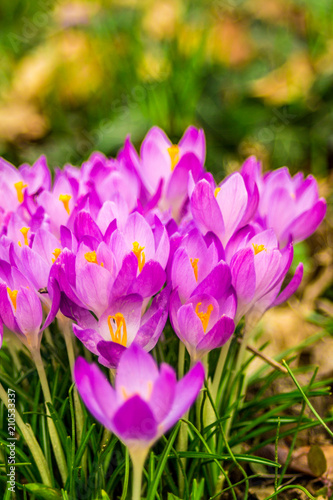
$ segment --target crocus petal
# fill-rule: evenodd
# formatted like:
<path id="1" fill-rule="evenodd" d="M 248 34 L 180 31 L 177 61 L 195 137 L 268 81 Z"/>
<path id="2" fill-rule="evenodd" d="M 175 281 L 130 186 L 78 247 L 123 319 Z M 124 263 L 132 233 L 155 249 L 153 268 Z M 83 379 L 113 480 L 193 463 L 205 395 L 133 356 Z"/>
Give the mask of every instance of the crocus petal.
<path id="1" fill-rule="evenodd" d="M 172 269 L 171 274 L 172 284 L 174 288 L 178 286 L 178 292 L 182 300 L 186 300 L 191 294 L 196 287 L 197 284 L 194 273 L 187 250 L 184 248 L 179 248 L 175 253 L 172 264 Z"/>
<path id="2" fill-rule="evenodd" d="M 252 249 L 248 247 L 248 249 L 241 250 L 235 254 L 231 261 L 230 265 L 233 285 L 236 291 L 238 299 L 248 303 L 253 299 L 256 287 L 256 277 L 254 263 L 254 257 Z"/>
<path id="3" fill-rule="evenodd" d="M 181 307 L 178 312 L 177 316 L 179 328 L 179 332 L 180 338 L 183 342 L 190 346 L 195 347 L 200 341 L 204 335 L 204 330 L 201 321 L 195 311 L 192 304 L 188 304 Z"/>
<path id="4" fill-rule="evenodd" d="M 135 394 L 145 395 L 145 399 L 148 399 L 154 383 L 159 375 L 157 366 L 153 358 L 140 347 L 133 343 L 124 353 L 121 358 L 117 369 L 116 386 L 116 390 L 117 394 L 122 394 L 126 398 L 133 396 Z M 130 365 L 131 370 L 127 369 Z"/>
<path id="5" fill-rule="evenodd" d="M 119 361 L 124 352 L 128 349 L 121 344 L 111 341 L 100 340 L 97 345 L 97 350 L 96 354 L 99 354 L 99 362 L 105 366 L 109 368 L 114 369 L 118 367 Z"/>
<path id="6" fill-rule="evenodd" d="M 143 297 L 150 297 L 158 292 L 162 287 L 166 279 L 166 275 L 164 271 L 159 263 L 151 260 L 144 265 L 141 272 L 135 280 L 132 285 L 128 291 L 128 293 L 135 293 L 139 294 Z"/>
<path id="7" fill-rule="evenodd" d="M 98 342 L 102 341 L 103 339 L 95 329 L 84 329 L 80 327 L 77 325 L 73 324 L 73 332 L 76 337 L 85 345 L 85 347 L 93 353 L 97 355 L 99 354 L 97 347 Z"/>
<path id="8" fill-rule="evenodd" d="M 325 199 L 319 199 L 317 203 L 309 210 L 303 213 L 292 222 L 286 229 L 281 237 L 284 242 L 291 233 L 294 242 L 298 242 L 304 240 L 314 232 L 318 227 L 321 223 L 325 216 L 327 207 Z"/>
<path id="9" fill-rule="evenodd" d="M 198 295 L 204 293 L 214 296 L 217 300 L 224 295 L 230 287 L 231 283 L 231 274 L 229 266 L 224 262 L 221 261 L 217 264 L 204 280 L 196 287 L 192 294 L 193 295 Z"/>
<path id="10" fill-rule="evenodd" d="M 166 432 L 169 429 L 183 416 L 193 403 L 198 395 L 200 390 L 202 387 L 205 377 L 205 372 L 202 364 L 199 362 L 178 382 L 174 400 L 171 410 L 159 426 L 159 436 Z"/>
<path id="11" fill-rule="evenodd" d="M 176 386 L 177 381 L 175 372 L 168 364 L 162 363 L 160 370 L 160 374 L 157 380 L 155 381 L 151 397 L 150 396 L 149 404 L 153 412 L 157 422 L 159 422 L 165 418 L 169 411 L 172 406 L 173 401 L 175 396 Z"/>
<path id="12" fill-rule="evenodd" d="M 194 221 L 202 233 L 205 234 L 209 231 L 214 232 L 221 240 L 224 235 L 224 224 L 220 208 L 217 202 L 210 184 L 205 180 L 200 180 L 194 189 L 191 198 L 191 209 Z"/>
<path id="13" fill-rule="evenodd" d="M 296 291 L 300 284 L 303 276 L 303 265 L 301 262 L 297 267 L 295 273 L 293 277 L 286 287 L 284 289 L 277 297 L 274 301 L 272 305 L 273 306 L 279 305 L 284 302 L 288 300 L 292 294 Z"/>
<path id="14" fill-rule="evenodd" d="M 216 197 L 217 202 L 221 210 L 225 228 L 225 233 L 222 240 L 224 247 L 232 235 L 237 229 L 245 213 L 248 202 L 248 195 L 243 178 L 238 172 L 236 172 L 228 177 L 221 185 Z"/>
<path id="15" fill-rule="evenodd" d="M 197 346 L 197 351 L 202 351 L 203 353 L 222 346 L 227 342 L 233 333 L 235 328 L 234 322 L 230 317 L 224 316 L 218 320 L 210 331 L 206 333 L 204 337 Z"/>
<path id="16" fill-rule="evenodd" d="M 125 444 L 133 440 L 147 441 L 147 445 L 157 436 L 157 423 L 150 407 L 140 396 L 135 395 L 123 403 L 114 416 L 112 425 L 116 434 Z"/>
<path id="17" fill-rule="evenodd" d="M 102 241 L 103 237 L 102 232 L 94 221 L 89 213 L 84 211 L 80 211 L 76 217 L 74 223 L 74 233 L 76 237 L 79 242 L 82 240 L 83 236 L 90 236 L 97 239 L 98 241 Z"/>
<path id="18" fill-rule="evenodd" d="M 87 363 L 83 358 L 79 357 L 76 361 L 74 369 L 74 379 L 79 393 L 85 404 L 94 417 L 110 430 L 114 432 L 114 427 L 112 424 L 112 418 L 117 409 L 117 403 L 115 391 L 111 386 L 106 377 L 96 365 Z"/>
<path id="19" fill-rule="evenodd" d="M 136 277 L 138 264 L 136 256 L 132 253 L 128 254 L 123 260 L 122 265 L 117 277 L 114 282 L 111 293 L 113 297 L 118 297 L 123 295 L 127 293 L 129 287 L 135 278 Z"/>
<path id="20" fill-rule="evenodd" d="M 189 126 L 184 133 L 182 137 L 179 142 L 179 146 L 183 154 L 186 152 L 191 151 L 197 156 L 203 166 L 205 160 L 206 147 L 205 142 L 205 137 L 204 133 L 202 129 L 198 129 L 193 126 Z"/>

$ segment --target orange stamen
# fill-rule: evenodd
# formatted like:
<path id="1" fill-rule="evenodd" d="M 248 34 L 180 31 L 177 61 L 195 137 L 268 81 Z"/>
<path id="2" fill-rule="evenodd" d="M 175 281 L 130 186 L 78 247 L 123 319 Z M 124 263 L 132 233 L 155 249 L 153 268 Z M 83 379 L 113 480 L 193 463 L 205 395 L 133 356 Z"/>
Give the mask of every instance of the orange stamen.
<path id="1" fill-rule="evenodd" d="M 127 333 L 126 322 L 124 317 L 122 313 L 117 313 L 113 316 L 109 315 L 107 320 L 110 333 L 112 341 L 122 345 L 126 348 L 127 342 Z M 114 320 L 116 323 L 116 331 L 114 332 L 111 320 Z"/>
<path id="2" fill-rule="evenodd" d="M 20 230 L 20 231 L 22 234 L 24 238 L 24 244 L 28 246 L 29 245 L 28 238 L 28 233 L 30 229 L 29 227 L 22 227 Z M 19 241 L 19 244 L 21 247 L 20 243 Z"/>
<path id="3" fill-rule="evenodd" d="M 193 269 L 196 281 L 198 281 L 198 266 L 199 258 L 195 258 L 195 259 L 190 258 L 191 265 Z"/>
<path id="4" fill-rule="evenodd" d="M 54 257 L 53 259 L 52 257 L 52 262 L 54 263 L 57 259 L 61 253 L 61 249 L 60 248 L 56 248 L 53 253 Z"/>
<path id="5" fill-rule="evenodd" d="M 173 171 L 179 160 L 179 157 L 180 149 L 178 145 L 173 145 L 168 148 L 168 152 L 171 160 L 171 170 Z"/>
<path id="6" fill-rule="evenodd" d="M 10 299 L 13 305 L 15 310 L 16 310 L 17 304 L 17 298 L 18 290 L 12 290 L 8 287 L 7 286 L 7 291 Z"/>
<path id="7" fill-rule="evenodd" d="M 263 244 L 259 245 L 255 244 L 252 244 L 254 250 L 254 254 L 256 255 L 264 250 L 267 251 L 264 245 Z"/>
<path id="8" fill-rule="evenodd" d="M 201 320 L 204 331 L 206 333 L 211 313 L 213 310 L 213 305 L 211 304 L 208 305 L 206 313 L 202 312 L 199 312 L 199 308 L 202 303 L 200 302 L 196 304 L 195 312 L 199 318 Z"/>
<path id="9" fill-rule="evenodd" d="M 70 199 L 71 201 L 72 196 L 67 194 L 61 194 L 59 197 L 59 201 L 61 201 L 62 202 L 67 213 L 70 214 L 69 203 Z"/>
<path id="10" fill-rule="evenodd" d="M 221 189 L 222 188 L 217 187 L 217 189 L 216 187 L 214 191 L 214 195 L 216 198 L 218 194 Z"/>
<path id="11" fill-rule="evenodd" d="M 137 257 L 139 271 L 140 273 L 145 263 L 145 254 L 143 251 L 145 247 L 140 247 L 139 243 L 138 242 L 134 242 L 133 245 L 133 250 L 132 250 L 136 257 Z"/>
<path id="12" fill-rule="evenodd" d="M 21 203 L 22 203 L 24 199 L 24 196 L 23 191 L 27 186 L 27 184 L 24 184 L 23 181 L 18 181 L 20 182 L 16 182 L 14 185 L 15 188 L 17 193 L 17 198 L 20 204 Z"/>

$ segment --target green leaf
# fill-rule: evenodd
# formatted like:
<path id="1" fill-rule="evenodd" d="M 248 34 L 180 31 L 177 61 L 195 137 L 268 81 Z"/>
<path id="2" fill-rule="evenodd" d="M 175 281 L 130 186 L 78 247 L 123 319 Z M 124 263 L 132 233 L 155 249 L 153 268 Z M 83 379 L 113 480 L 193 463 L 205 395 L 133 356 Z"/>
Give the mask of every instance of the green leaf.
<path id="1" fill-rule="evenodd" d="M 164 469 L 165 464 L 169 456 L 169 453 L 171 449 L 178 432 L 180 425 L 179 421 L 173 430 L 170 436 L 167 444 L 159 460 L 155 475 L 154 481 L 151 484 L 147 495 L 147 499 L 154 499 L 157 489 L 160 478 Z"/>
<path id="2" fill-rule="evenodd" d="M 49 500 L 58 500 L 62 498 L 62 496 L 60 492 L 54 489 L 39 483 L 30 483 L 25 485 L 25 489 L 31 493 L 33 493 L 38 499 Z"/>
<path id="3" fill-rule="evenodd" d="M 201 480 L 199 484 L 198 484 L 196 479 L 193 480 L 193 483 L 191 496 L 191 500 L 201 500 L 202 496 L 203 496 L 204 486 L 204 482 L 205 482 L 204 478 L 201 478 Z"/>
<path id="4" fill-rule="evenodd" d="M 101 500 L 110 500 L 110 498 L 108 494 L 107 494 L 105 490 L 101 490 Z"/>
<path id="5" fill-rule="evenodd" d="M 168 495 L 167 500 L 181 500 L 180 498 L 175 495 L 171 493 L 168 493 Z"/>
<path id="6" fill-rule="evenodd" d="M 319 477 L 321 476 L 326 472 L 327 468 L 327 464 L 325 456 L 321 448 L 317 445 L 313 445 L 310 449 L 307 456 L 308 462 L 309 467 L 315 476 Z"/>

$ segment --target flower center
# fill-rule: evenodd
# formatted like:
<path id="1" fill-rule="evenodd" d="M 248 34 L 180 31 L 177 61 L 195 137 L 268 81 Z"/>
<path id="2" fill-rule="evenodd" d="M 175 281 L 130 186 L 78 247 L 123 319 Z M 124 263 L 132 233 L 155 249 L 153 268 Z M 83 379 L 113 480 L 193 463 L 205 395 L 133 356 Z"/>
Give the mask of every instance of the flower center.
<path id="1" fill-rule="evenodd" d="M 171 160 L 171 170 L 173 171 L 175 167 L 179 160 L 179 157 L 180 149 L 178 145 L 173 145 L 168 148 L 168 152 Z"/>
<path id="2" fill-rule="evenodd" d="M 70 214 L 69 203 L 70 199 L 71 201 L 72 196 L 67 194 L 60 194 L 59 198 L 59 202 L 60 200 L 62 202 L 67 213 Z"/>
<path id="3" fill-rule="evenodd" d="M 24 181 L 19 181 L 20 182 L 16 182 L 14 185 L 15 188 L 17 193 L 17 198 L 20 204 L 21 203 L 22 203 L 24 199 L 24 196 L 23 191 L 28 185 L 23 182 Z"/>
<path id="4" fill-rule="evenodd" d="M 202 312 L 199 312 L 199 307 L 200 307 L 202 303 L 200 302 L 196 304 L 195 312 L 199 318 L 201 320 L 204 331 L 204 333 L 206 333 L 211 313 L 213 310 L 213 305 L 211 304 L 208 305 L 206 313 Z"/>
<path id="5" fill-rule="evenodd" d="M 10 299 L 13 305 L 15 310 L 16 310 L 17 305 L 16 300 L 17 302 L 17 298 L 18 290 L 12 290 L 8 287 L 7 286 L 7 291 Z"/>
<path id="6" fill-rule="evenodd" d="M 133 250 L 132 250 L 136 257 L 137 257 L 138 263 L 139 272 L 141 272 L 143 267 L 145 263 L 145 254 L 143 251 L 145 247 L 140 247 L 139 243 L 135 241 L 133 244 Z"/>
<path id="7" fill-rule="evenodd" d="M 22 233 L 24 240 L 24 244 L 28 246 L 29 245 L 28 238 L 28 233 L 30 229 L 29 227 L 22 227 L 20 230 L 21 234 Z M 22 245 L 20 241 L 18 241 L 18 245 L 21 247 Z"/>
<path id="8" fill-rule="evenodd" d="M 216 187 L 214 191 L 214 194 L 215 198 L 216 198 L 221 189 L 222 188 Z"/>
<path id="9" fill-rule="evenodd" d="M 96 252 L 94 251 L 90 252 L 88 252 L 84 254 L 85 259 L 89 262 L 92 263 L 99 265 L 97 258 Z M 100 263 L 101 267 L 104 267 L 104 263 L 102 262 Z"/>
<path id="10" fill-rule="evenodd" d="M 195 259 L 190 258 L 191 265 L 193 269 L 196 281 L 198 281 L 198 266 L 199 258 L 195 258 Z"/>
<path id="11" fill-rule="evenodd" d="M 126 348 L 127 342 L 127 333 L 126 322 L 124 317 L 122 313 L 117 313 L 113 316 L 109 315 L 107 320 L 110 333 L 112 341 L 122 345 Z M 116 331 L 114 331 L 112 323 L 111 319 L 112 320 L 116 327 Z"/>
<path id="12" fill-rule="evenodd" d="M 259 245 L 256 244 L 252 244 L 254 250 L 254 254 L 256 255 L 263 251 L 267 251 L 267 250 L 263 244 Z"/>
<path id="13" fill-rule="evenodd" d="M 54 257 L 53 259 L 52 257 L 52 262 L 54 263 L 57 259 L 61 253 L 61 249 L 60 248 L 56 248 L 53 253 Z"/>

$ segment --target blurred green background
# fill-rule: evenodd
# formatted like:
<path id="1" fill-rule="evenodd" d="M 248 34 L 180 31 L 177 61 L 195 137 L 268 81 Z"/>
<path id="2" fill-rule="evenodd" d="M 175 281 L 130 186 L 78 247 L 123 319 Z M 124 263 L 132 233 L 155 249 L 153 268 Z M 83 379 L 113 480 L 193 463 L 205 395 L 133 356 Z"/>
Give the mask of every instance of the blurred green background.
<path id="1" fill-rule="evenodd" d="M 17 165 L 23 162 L 32 162 L 42 153 L 46 154 L 50 166 L 61 166 L 68 162 L 78 165 L 95 149 L 114 156 L 128 133 L 137 147 L 151 125 L 160 125 L 176 143 L 189 123 L 205 129 L 208 145 L 207 168 L 215 173 L 218 181 L 250 154 L 256 154 L 270 169 L 286 165 L 294 172 L 300 169 L 327 178 L 333 163 L 333 0 L 117 0 L 29 0 L 12 0 L 0 3 L 0 154 Z"/>

